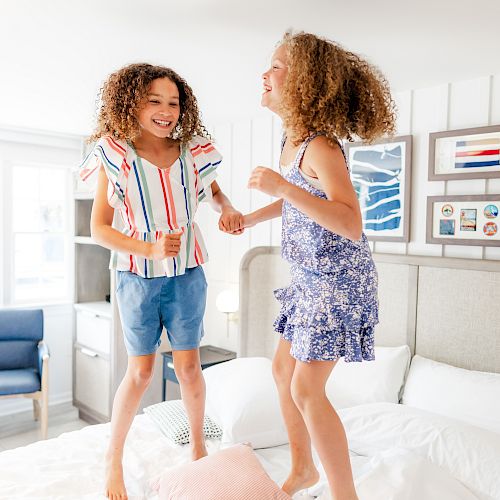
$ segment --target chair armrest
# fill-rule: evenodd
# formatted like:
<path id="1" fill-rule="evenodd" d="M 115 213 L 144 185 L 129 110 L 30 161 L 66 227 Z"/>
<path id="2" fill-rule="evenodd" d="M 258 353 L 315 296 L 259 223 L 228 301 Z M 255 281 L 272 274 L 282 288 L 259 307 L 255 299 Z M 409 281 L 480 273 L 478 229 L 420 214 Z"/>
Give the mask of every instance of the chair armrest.
<path id="1" fill-rule="evenodd" d="M 44 361 L 49 359 L 50 355 L 48 347 L 46 343 L 42 341 L 40 341 L 38 345 L 38 370 L 40 377 L 42 376 L 43 364 Z"/>

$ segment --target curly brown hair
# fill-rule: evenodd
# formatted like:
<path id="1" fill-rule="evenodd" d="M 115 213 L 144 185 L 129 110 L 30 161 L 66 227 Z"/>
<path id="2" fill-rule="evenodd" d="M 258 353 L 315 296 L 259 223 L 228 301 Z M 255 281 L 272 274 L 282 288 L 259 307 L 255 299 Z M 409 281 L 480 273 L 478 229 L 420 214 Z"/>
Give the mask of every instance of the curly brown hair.
<path id="1" fill-rule="evenodd" d="M 202 122 L 196 98 L 191 88 L 183 78 L 170 68 L 143 63 L 137 63 L 128 65 L 111 74 L 105 82 L 99 93 L 99 100 L 97 116 L 97 125 L 88 142 L 94 141 L 103 136 L 111 136 L 117 139 L 133 141 L 140 133 L 139 123 L 136 117 L 138 112 L 144 104 L 151 84 L 155 80 L 161 78 L 167 78 L 176 84 L 179 92 L 180 104 L 180 116 L 171 137 L 185 144 L 195 135 L 211 138 Z"/>
<path id="2" fill-rule="evenodd" d="M 285 127 L 293 129 L 297 135 L 296 144 L 300 143 L 313 132 L 323 133 L 332 145 L 342 139 L 353 140 L 354 136 L 369 143 L 384 135 L 393 135 L 395 131 L 395 105 L 391 96 L 388 82 L 379 70 L 357 55 L 344 49 L 336 43 L 309 33 L 287 31 L 279 45 L 284 45 L 288 59 L 288 72 L 282 95 L 283 122 Z"/>

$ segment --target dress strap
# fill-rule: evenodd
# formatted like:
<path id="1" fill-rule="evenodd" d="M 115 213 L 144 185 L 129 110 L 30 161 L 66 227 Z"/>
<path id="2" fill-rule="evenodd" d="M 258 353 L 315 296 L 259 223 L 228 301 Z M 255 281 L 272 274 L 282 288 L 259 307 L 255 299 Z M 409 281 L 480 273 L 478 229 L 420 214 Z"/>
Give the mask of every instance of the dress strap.
<path id="1" fill-rule="evenodd" d="M 299 168 L 307 147 L 310 142 L 315 138 L 320 135 L 322 134 L 318 133 L 315 133 L 306 138 L 306 139 L 301 145 L 297 153 L 293 166 L 295 168 Z"/>
<path id="2" fill-rule="evenodd" d="M 284 146 L 286 142 L 286 136 L 284 132 L 281 139 L 281 152 L 283 152 Z"/>

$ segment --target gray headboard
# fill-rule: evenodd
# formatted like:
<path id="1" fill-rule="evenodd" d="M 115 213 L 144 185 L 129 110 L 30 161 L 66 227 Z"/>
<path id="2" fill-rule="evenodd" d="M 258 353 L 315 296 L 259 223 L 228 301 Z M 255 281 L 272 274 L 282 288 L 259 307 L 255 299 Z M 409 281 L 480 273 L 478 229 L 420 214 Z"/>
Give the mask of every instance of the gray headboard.
<path id="1" fill-rule="evenodd" d="M 376 330 L 376 344 L 383 346 L 409 345 L 412 353 L 463 368 L 500 373 L 500 261 L 472 260 L 448 258 L 374 254 L 379 276 L 380 322 Z M 281 259 L 279 247 L 256 247 L 247 252 L 243 258 L 240 269 L 240 315 L 238 356 L 272 356 L 279 336 L 273 332 L 272 324 L 280 308 L 271 291 L 289 283 L 289 265 Z"/>

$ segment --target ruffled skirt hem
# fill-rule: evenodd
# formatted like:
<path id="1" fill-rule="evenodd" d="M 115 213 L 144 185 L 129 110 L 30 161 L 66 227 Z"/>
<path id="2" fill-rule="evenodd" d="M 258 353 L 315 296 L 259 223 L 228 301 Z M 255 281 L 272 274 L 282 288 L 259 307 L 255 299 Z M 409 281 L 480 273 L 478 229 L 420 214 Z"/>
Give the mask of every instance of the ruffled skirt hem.
<path id="1" fill-rule="evenodd" d="M 281 310 L 274 324 L 274 328 L 283 338 L 292 344 L 290 353 L 295 359 L 305 362 L 316 360 L 336 360 L 343 357 L 346 362 L 357 362 L 374 360 L 374 332 L 375 326 L 378 322 L 378 305 L 376 299 L 363 304 L 344 304 L 335 302 L 333 296 L 329 299 L 316 300 L 312 297 L 307 298 L 292 284 L 288 287 L 279 289 L 274 292 L 276 297 L 281 302 Z"/>

